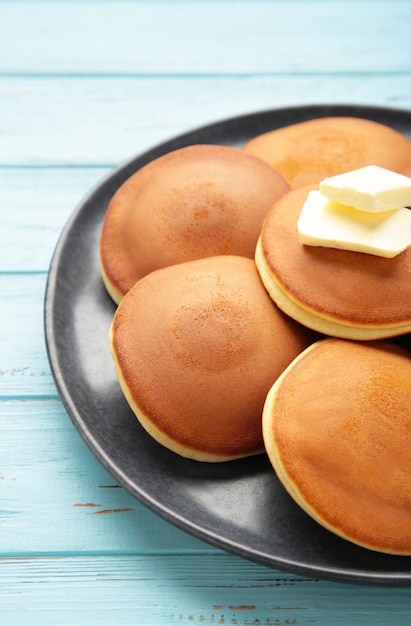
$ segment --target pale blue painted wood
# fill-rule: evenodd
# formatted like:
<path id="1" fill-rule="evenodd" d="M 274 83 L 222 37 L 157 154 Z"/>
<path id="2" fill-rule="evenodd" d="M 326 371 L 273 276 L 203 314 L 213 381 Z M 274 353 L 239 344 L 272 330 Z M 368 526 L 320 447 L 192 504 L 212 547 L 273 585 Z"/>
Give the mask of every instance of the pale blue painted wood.
<path id="1" fill-rule="evenodd" d="M 370 2 L 359 1 L 346 3 L 336 2 L 239 1 L 203 2 L 105 2 L 59 3 L 41 2 L 29 3 L 9 0 L 0 4 L 0 21 L 3 25 L 0 41 L 0 71 L 10 73 L 36 73 L 171 74 L 230 74 L 304 72 L 373 72 L 410 71 L 410 31 L 411 4 L 397 0 Z"/>
<path id="2" fill-rule="evenodd" d="M 93 456 L 79 436 L 59 400 L 45 400 L 31 401 L 18 399 L 13 401 L 0 401 L 0 557 L 71 554 L 152 554 L 160 552 L 182 553 L 218 551 L 214 548 L 164 521 L 140 503 L 118 484 Z"/>
<path id="3" fill-rule="evenodd" d="M 46 281 L 46 273 L 41 274 L 0 274 L 1 309 L 0 314 L 0 396 L 5 397 L 38 397 L 49 396 L 56 397 L 56 392 L 46 355 L 43 326 L 43 306 Z"/>
<path id="4" fill-rule="evenodd" d="M 185 131 L 221 119 L 264 109 L 310 104 L 342 103 L 390 106 L 401 108 L 411 108 L 411 74 L 324 76 L 310 75 L 264 77 L 256 76 L 239 77 L 139 78 L 16 77 L 0 77 L 0 165 L 93 165 L 113 166 L 156 144 Z"/>
<path id="5" fill-rule="evenodd" d="M 1 191 L 0 214 L 0 272 L 44 272 L 48 271 L 52 255 L 61 232 L 71 214 L 82 199 L 111 169 L 106 167 L 75 168 L 26 168 L 0 167 L 0 187 Z"/>
<path id="6" fill-rule="evenodd" d="M 229 555 L 215 555 L 194 556 L 171 555 L 166 558 L 160 556 L 43 558 L 0 561 L 0 600 L 3 623 L 14 626 L 30 622 L 31 626 L 71 626 L 75 624 L 103 624 L 107 626 L 141 626 L 218 624 L 252 626 L 306 626 L 314 624 L 321 626 L 408 626 L 411 612 L 411 596 L 407 588 L 384 589 L 308 580 L 297 576 L 282 574 Z"/>

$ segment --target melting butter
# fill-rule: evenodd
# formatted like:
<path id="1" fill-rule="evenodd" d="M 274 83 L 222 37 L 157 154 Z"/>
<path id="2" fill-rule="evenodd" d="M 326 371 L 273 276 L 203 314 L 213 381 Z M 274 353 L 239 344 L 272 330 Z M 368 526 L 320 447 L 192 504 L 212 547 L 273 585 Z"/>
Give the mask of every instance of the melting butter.
<path id="1" fill-rule="evenodd" d="M 330 200 L 318 191 L 310 191 L 302 210 L 298 222 L 298 234 L 300 243 L 307 245 L 327 247 L 368 253 L 383 257 L 391 258 L 399 254 L 411 245 L 411 210 L 404 208 L 386 211 L 372 212 L 361 210 Z"/>
<path id="2" fill-rule="evenodd" d="M 411 206 L 411 178 L 375 165 L 371 165 L 356 170 L 324 179 L 319 186 L 320 192 L 329 199 L 342 204 L 354 207 L 359 210 L 370 212 L 383 212 L 404 207 Z"/>

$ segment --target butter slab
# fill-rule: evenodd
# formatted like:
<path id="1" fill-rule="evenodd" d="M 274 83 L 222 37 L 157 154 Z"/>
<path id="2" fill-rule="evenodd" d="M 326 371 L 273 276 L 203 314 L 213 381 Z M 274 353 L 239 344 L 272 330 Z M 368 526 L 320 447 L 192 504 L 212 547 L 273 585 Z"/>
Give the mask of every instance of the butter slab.
<path id="1" fill-rule="evenodd" d="M 362 211 L 341 204 L 328 199 L 318 191 L 310 191 L 301 212 L 297 225 L 299 241 L 304 245 L 327 247 L 367 253 L 387 258 L 391 258 L 402 252 L 411 245 L 411 209 L 402 208 L 392 211 L 373 213 Z"/>
<path id="2" fill-rule="evenodd" d="M 411 206 L 411 178 L 375 165 L 371 165 L 356 170 L 324 179 L 319 186 L 320 192 L 329 199 L 355 208 L 359 210 L 370 212 L 381 212 Z"/>

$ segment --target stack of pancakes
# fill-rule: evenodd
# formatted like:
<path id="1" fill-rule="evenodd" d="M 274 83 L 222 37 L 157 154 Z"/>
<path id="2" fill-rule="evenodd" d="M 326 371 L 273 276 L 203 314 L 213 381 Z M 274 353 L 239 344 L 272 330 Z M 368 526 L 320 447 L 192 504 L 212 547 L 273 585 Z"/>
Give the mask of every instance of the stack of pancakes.
<path id="1" fill-rule="evenodd" d="M 280 480 L 299 505 L 323 526 L 346 539 L 375 550 L 411 555 L 411 362 L 409 353 L 388 339 L 411 332 L 411 249 L 390 260 L 357 252 L 302 246 L 298 241 L 297 220 L 309 191 L 325 177 L 373 164 L 404 174 L 411 165 L 411 142 L 391 128 L 360 118 L 322 118 L 272 131 L 251 140 L 242 149 L 215 145 L 193 145 L 169 153 L 143 167 L 120 187 L 109 204 L 99 243 L 103 282 L 118 307 L 111 326 L 110 343 L 119 383 L 129 404 L 144 429 L 162 445 L 183 456 L 200 461 L 228 461 L 266 451 Z"/>

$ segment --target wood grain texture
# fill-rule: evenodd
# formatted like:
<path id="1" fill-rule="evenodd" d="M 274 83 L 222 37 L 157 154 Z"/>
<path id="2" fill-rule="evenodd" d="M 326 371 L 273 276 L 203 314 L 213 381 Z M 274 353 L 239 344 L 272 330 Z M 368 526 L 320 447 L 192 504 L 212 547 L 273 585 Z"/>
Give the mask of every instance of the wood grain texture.
<path id="1" fill-rule="evenodd" d="M 405 1 L 376 2 L 362 1 L 340 2 L 234 1 L 218 2 L 160 2 L 34 2 L 1 2 L 0 9 L 3 36 L 0 40 L 0 71 L 10 73 L 29 72 L 36 73 L 74 73 L 205 74 L 246 74 L 344 71 L 373 72 L 409 71 L 410 57 L 409 21 L 411 14 L 411 6 Z"/>
<path id="2" fill-rule="evenodd" d="M 216 77 L 134 77 L 10 76 L 0 77 L 1 118 L 0 123 L 0 165 L 114 166 L 156 144 L 188 130 L 225 118 L 266 109 L 309 104 L 343 103 L 388 106 L 400 108 L 411 108 L 410 73 L 398 75 L 311 75 Z"/>
<path id="3" fill-rule="evenodd" d="M 0 272 L 47 272 L 60 234 L 72 212 L 85 196 L 112 169 L 105 167 L 78 168 L 54 167 L 0 167 L 0 186 L 2 197 L 0 216 Z"/>
<path id="4" fill-rule="evenodd" d="M 46 274 L 0 274 L 0 291 L 2 295 L 1 317 L 4 322 L 0 326 L 0 391 L 1 397 L 56 397 L 56 392 L 46 354 L 43 325 L 43 309 Z"/>
<path id="5" fill-rule="evenodd" d="M 218 624 L 252 626 L 299 626 L 313 624 L 324 626 L 375 626 L 389 624 L 396 626 L 408 626 L 411 604 L 409 590 L 402 588 L 384 590 L 310 580 L 287 574 L 282 574 L 233 556 L 222 553 L 218 555 L 188 556 L 184 555 L 154 556 L 30 558 L 0 560 L 0 601 L 4 623 L 10 626 L 23 623 L 28 617 L 32 626 L 86 624 L 100 623 L 106 626 L 138 626 Z"/>
<path id="6" fill-rule="evenodd" d="M 58 399 L 0 401 L 0 556 L 51 554 L 152 554 L 158 552 L 217 552 L 217 550 L 163 521 L 124 490 L 96 460 L 78 434 Z"/>

